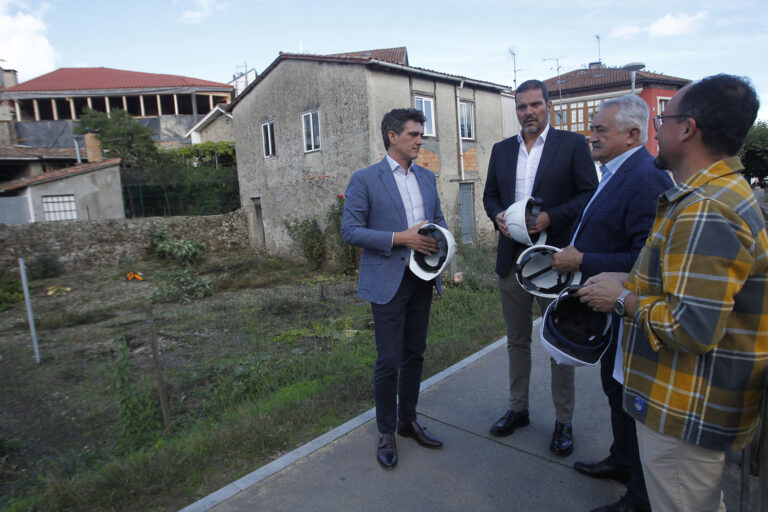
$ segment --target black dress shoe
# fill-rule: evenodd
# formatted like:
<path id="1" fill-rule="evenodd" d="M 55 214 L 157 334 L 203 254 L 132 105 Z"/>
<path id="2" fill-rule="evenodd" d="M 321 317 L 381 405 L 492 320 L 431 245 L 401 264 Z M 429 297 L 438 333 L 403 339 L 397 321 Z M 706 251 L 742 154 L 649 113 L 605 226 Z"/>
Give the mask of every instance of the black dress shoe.
<path id="1" fill-rule="evenodd" d="M 591 512 L 650 512 L 649 508 L 642 507 L 629 504 L 623 496 L 618 502 L 600 507 L 592 510 Z"/>
<path id="2" fill-rule="evenodd" d="M 377 460 L 381 466 L 387 469 L 393 469 L 397 463 L 397 453 L 395 441 L 395 437 L 393 433 L 387 433 L 385 434 L 381 434 L 378 442 L 377 453 Z"/>
<path id="3" fill-rule="evenodd" d="M 510 409 L 490 428 L 490 434 L 497 436 L 504 436 L 512 434 L 518 427 L 523 427 L 530 424 L 528 410 L 516 412 Z"/>
<path id="4" fill-rule="evenodd" d="M 608 479 L 612 479 L 624 484 L 626 484 L 630 477 L 630 472 L 618 468 L 609 462 L 607 457 L 606 459 L 593 463 L 577 461 L 574 465 L 575 470 L 585 475 L 593 478 Z"/>
<path id="5" fill-rule="evenodd" d="M 430 448 L 438 448 L 443 445 L 442 441 L 429 434 L 426 430 L 418 421 L 414 420 L 415 421 L 407 422 L 399 421 L 397 430 L 398 434 L 404 437 L 412 437 L 422 446 Z"/>
<path id="6" fill-rule="evenodd" d="M 572 427 L 571 423 L 563 423 L 556 421 L 551 444 L 549 448 L 551 452 L 558 456 L 566 456 L 571 454 L 573 450 L 573 442 Z"/>

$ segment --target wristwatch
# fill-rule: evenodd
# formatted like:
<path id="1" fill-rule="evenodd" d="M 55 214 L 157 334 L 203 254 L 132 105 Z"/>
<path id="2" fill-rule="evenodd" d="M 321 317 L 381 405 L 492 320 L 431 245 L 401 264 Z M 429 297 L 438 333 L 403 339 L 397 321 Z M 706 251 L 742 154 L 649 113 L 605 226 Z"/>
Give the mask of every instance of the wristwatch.
<path id="1" fill-rule="evenodd" d="M 614 305 L 614 312 L 620 316 L 624 316 L 626 310 L 624 302 L 627 296 L 633 292 L 625 289 L 620 295 L 617 299 Z"/>

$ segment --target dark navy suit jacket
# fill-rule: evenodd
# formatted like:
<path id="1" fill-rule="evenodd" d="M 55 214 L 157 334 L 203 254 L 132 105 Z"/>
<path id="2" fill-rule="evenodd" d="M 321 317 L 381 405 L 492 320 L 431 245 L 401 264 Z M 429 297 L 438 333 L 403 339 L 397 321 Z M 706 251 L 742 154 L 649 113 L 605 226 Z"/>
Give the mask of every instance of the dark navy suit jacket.
<path id="1" fill-rule="evenodd" d="M 547 245 L 562 247 L 570 242 L 569 233 L 578 214 L 588 201 L 597 186 L 597 173 L 584 136 L 550 127 L 544 146 L 534 182 L 531 196 L 543 199 L 542 211 L 548 212 L 551 224 L 547 231 Z M 519 145 L 516 135 L 497 143 L 492 148 L 483 200 L 485 211 L 495 226 L 495 216 L 515 202 L 516 175 Z M 497 252 L 496 273 L 502 277 L 507 276 L 514 263 L 513 258 L 515 247 L 522 245 L 500 233 Z"/>
<path id="2" fill-rule="evenodd" d="M 583 280 L 602 272 L 629 272 L 644 245 L 655 218 L 658 196 L 674 185 L 668 174 L 656 168 L 653 163 L 654 157 L 642 146 L 623 163 L 595 198 L 586 211 L 582 211 L 574 224 L 571 237 L 579 222 L 583 223 L 573 245 L 584 254 L 581 266 Z"/>
<path id="3" fill-rule="evenodd" d="M 342 239 L 346 244 L 361 247 L 362 251 L 358 284 L 358 296 L 373 303 L 386 304 L 391 300 L 399 288 L 406 267 L 409 263 L 411 249 L 405 246 L 392 246 L 393 233 L 408 229 L 405 208 L 390 165 L 386 158 L 378 163 L 358 171 L 353 175 L 347 189 L 342 225 Z M 414 164 L 410 170 L 416 177 L 422 195 L 426 219 L 447 229 L 437 191 L 435 175 L 432 171 Z M 441 291 L 439 277 L 435 281 L 439 293 Z"/>

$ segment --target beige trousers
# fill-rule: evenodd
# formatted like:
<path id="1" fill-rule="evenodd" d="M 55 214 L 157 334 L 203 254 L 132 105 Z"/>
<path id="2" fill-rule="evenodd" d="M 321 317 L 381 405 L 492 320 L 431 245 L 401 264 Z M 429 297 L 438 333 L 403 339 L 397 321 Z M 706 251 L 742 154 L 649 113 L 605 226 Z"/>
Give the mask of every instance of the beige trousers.
<path id="1" fill-rule="evenodd" d="M 725 512 L 721 483 L 725 460 L 725 452 L 704 448 L 671 436 L 665 435 L 636 422 L 639 451 L 649 499 L 653 512 Z"/>
<path id="2" fill-rule="evenodd" d="M 523 289 L 517 281 L 513 268 L 507 276 L 499 279 L 502 309 L 507 329 L 507 345 L 509 365 L 510 409 L 517 412 L 528 409 L 529 388 L 531 368 L 531 355 L 533 303 L 534 297 L 539 304 L 542 314 L 552 300 L 534 296 Z M 557 420 L 562 423 L 570 423 L 572 419 L 575 399 L 574 376 L 574 367 L 557 364 L 554 360 L 550 358 L 551 374 L 551 391 Z"/>

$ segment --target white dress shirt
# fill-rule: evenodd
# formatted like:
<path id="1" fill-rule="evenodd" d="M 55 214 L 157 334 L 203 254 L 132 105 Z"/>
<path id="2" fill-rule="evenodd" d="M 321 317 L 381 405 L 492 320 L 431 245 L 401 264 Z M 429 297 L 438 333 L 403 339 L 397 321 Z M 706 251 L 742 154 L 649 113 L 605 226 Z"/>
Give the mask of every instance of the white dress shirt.
<path id="1" fill-rule="evenodd" d="M 386 157 L 392 171 L 405 208 L 405 212 L 409 228 L 428 219 L 426 218 L 423 199 L 417 179 L 415 175 L 412 171 L 413 164 L 410 165 L 407 174 L 402 166 L 387 154 Z"/>
<path id="2" fill-rule="evenodd" d="M 527 151 L 525 142 L 520 132 L 517 136 L 519 144 L 519 149 L 516 172 L 515 201 L 516 202 L 531 196 L 536 174 L 540 161 L 542 155 L 543 149 L 550 127 L 548 122 L 546 127 L 536 140 L 531 148 L 530 153 Z"/>

